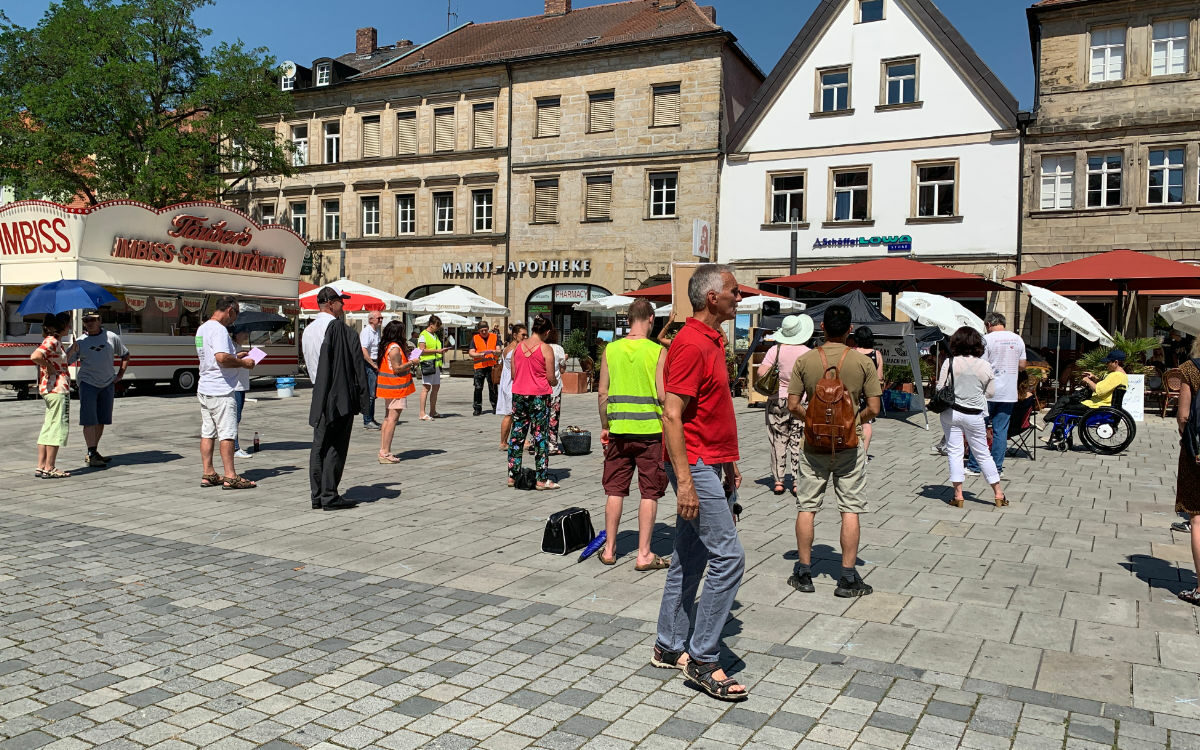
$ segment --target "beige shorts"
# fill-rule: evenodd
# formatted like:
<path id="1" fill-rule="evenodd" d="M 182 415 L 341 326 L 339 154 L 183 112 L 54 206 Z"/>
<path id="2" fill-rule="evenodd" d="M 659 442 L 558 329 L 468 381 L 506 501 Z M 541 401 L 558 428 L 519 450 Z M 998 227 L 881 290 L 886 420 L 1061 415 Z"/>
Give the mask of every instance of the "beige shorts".
<path id="1" fill-rule="evenodd" d="M 816 512 L 821 508 L 826 490 L 832 479 L 839 512 L 846 513 L 868 513 L 867 501 L 865 497 L 867 455 L 860 447 L 852 451 L 843 451 L 834 455 L 818 454 L 801 449 L 798 464 L 798 475 L 795 482 L 797 510 L 803 512 Z"/>
<path id="2" fill-rule="evenodd" d="M 401 411 L 406 408 L 406 397 L 400 397 L 402 398 L 388 399 L 385 402 L 385 408 L 388 410 L 394 410 Z"/>
<path id="3" fill-rule="evenodd" d="M 201 439 L 236 440 L 238 431 L 235 400 L 232 393 L 220 396 L 197 394 L 201 409 Z"/>

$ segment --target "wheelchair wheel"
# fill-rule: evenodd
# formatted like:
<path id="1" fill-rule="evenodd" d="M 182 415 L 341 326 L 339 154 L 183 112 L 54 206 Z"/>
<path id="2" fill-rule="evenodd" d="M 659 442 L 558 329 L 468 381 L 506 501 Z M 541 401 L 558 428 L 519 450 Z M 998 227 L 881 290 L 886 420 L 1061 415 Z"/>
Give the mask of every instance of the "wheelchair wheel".
<path id="1" fill-rule="evenodd" d="M 1093 452 L 1104 455 L 1113 455 L 1123 452 L 1132 442 L 1136 434 L 1136 426 L 1130 415 L 1121 410 L 1108 407 L 1101 407 L 1087 412 L 1080 420 L 1078 431 L 1084 444 Z"/>

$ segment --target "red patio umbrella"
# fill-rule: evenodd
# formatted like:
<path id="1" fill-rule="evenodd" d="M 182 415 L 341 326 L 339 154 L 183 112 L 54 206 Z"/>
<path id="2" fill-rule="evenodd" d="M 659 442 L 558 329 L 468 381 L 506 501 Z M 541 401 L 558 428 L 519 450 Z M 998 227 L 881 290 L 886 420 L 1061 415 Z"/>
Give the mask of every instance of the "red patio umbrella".
<path id="1" fill-rule="evenodd" d="M 640 297 L 656 301 L 670 301 L 672 297 L 672 283 L 667 283 L 638 290 L 622 292 L 622 295 L 632 297 Z M 760 295 L 774 298 L 787 299 L 781 295 L 775 294 L 746 285 L 738 284 L 743 297 Z"/>
<path id="2" fill-rule="evenodd" d="M 1117 321 L 1124 321 L 1125 296 L 1128 292 L 1143 291 L 1176 292 L 1183 290 L 1194 291 L 1200 290 L 1200 267 L 1144 253 L 1127 250 L 1113 250 L 1011 277 L 1006 281 L 1018 283 L 1026 282 L 1045 287 L 1059 293 L 1087 295 L 1105 291 L 1117 296 Z"/>
<path id="3" fill-rule="evenodd" d="M 829 294 L 849 292 L 856 289 L 870 293 L 887 293 L 892 295 L 892 318 L 895 318 L 896 297 L 903 291 L 908 290 L 942 294 L 949 293 L 978 293 L 1007 290 L 1004 286 L 977 275 L 905 258 L 883 258 L 766 280 L 762 282 Z"/>

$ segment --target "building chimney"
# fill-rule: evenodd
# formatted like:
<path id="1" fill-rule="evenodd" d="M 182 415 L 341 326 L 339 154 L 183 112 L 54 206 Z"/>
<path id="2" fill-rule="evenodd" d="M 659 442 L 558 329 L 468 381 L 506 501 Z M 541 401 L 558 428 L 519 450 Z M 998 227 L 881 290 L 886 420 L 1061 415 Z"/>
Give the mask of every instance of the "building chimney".
<path id="1" fill-rule="evenodd" d="M 377 31 L 374 27 L 358 28 L 356 34 L 356 54 L 361 55 L 372 55 L 377 49 Z"/>
<path id="2" fill-rule="evenodd" d="M 413 41 L 408 39 L 400 39 L 395 44 L 395 48 L 400 49 L 410 47 L 414 45 Z"/>
<path id="3" fill-rule="evenodd" d="M 571 0 L 545 0 L 545 15 L 565 15 L 571 11 Z"/>
<path id="4" fill-rule="evenodd" d="M 707 17 L 709 21 L 715 24 L 717 13 L 715 6 L 702 6 L 698 9 Z"/>

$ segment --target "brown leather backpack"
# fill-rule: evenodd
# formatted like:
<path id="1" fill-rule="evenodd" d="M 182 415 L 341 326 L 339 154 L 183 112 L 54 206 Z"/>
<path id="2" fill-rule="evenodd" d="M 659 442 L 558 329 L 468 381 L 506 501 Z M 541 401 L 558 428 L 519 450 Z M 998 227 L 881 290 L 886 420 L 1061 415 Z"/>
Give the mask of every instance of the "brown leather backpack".
<path id="1" fill-rule="evenodd" d="M 855 449 L 859 445 L 856 427 L 857 407 L 840 377 L 840 369 L 850 349 L 846 348 L 836 366 L 829 366 L 823 347 L 819 347 L 819 351 L 824 369 L 823 376 L 817 383 L 807 409 L 804 430 L 806 449 L 815 452 L 835 454 L 840 450 Z"/>

